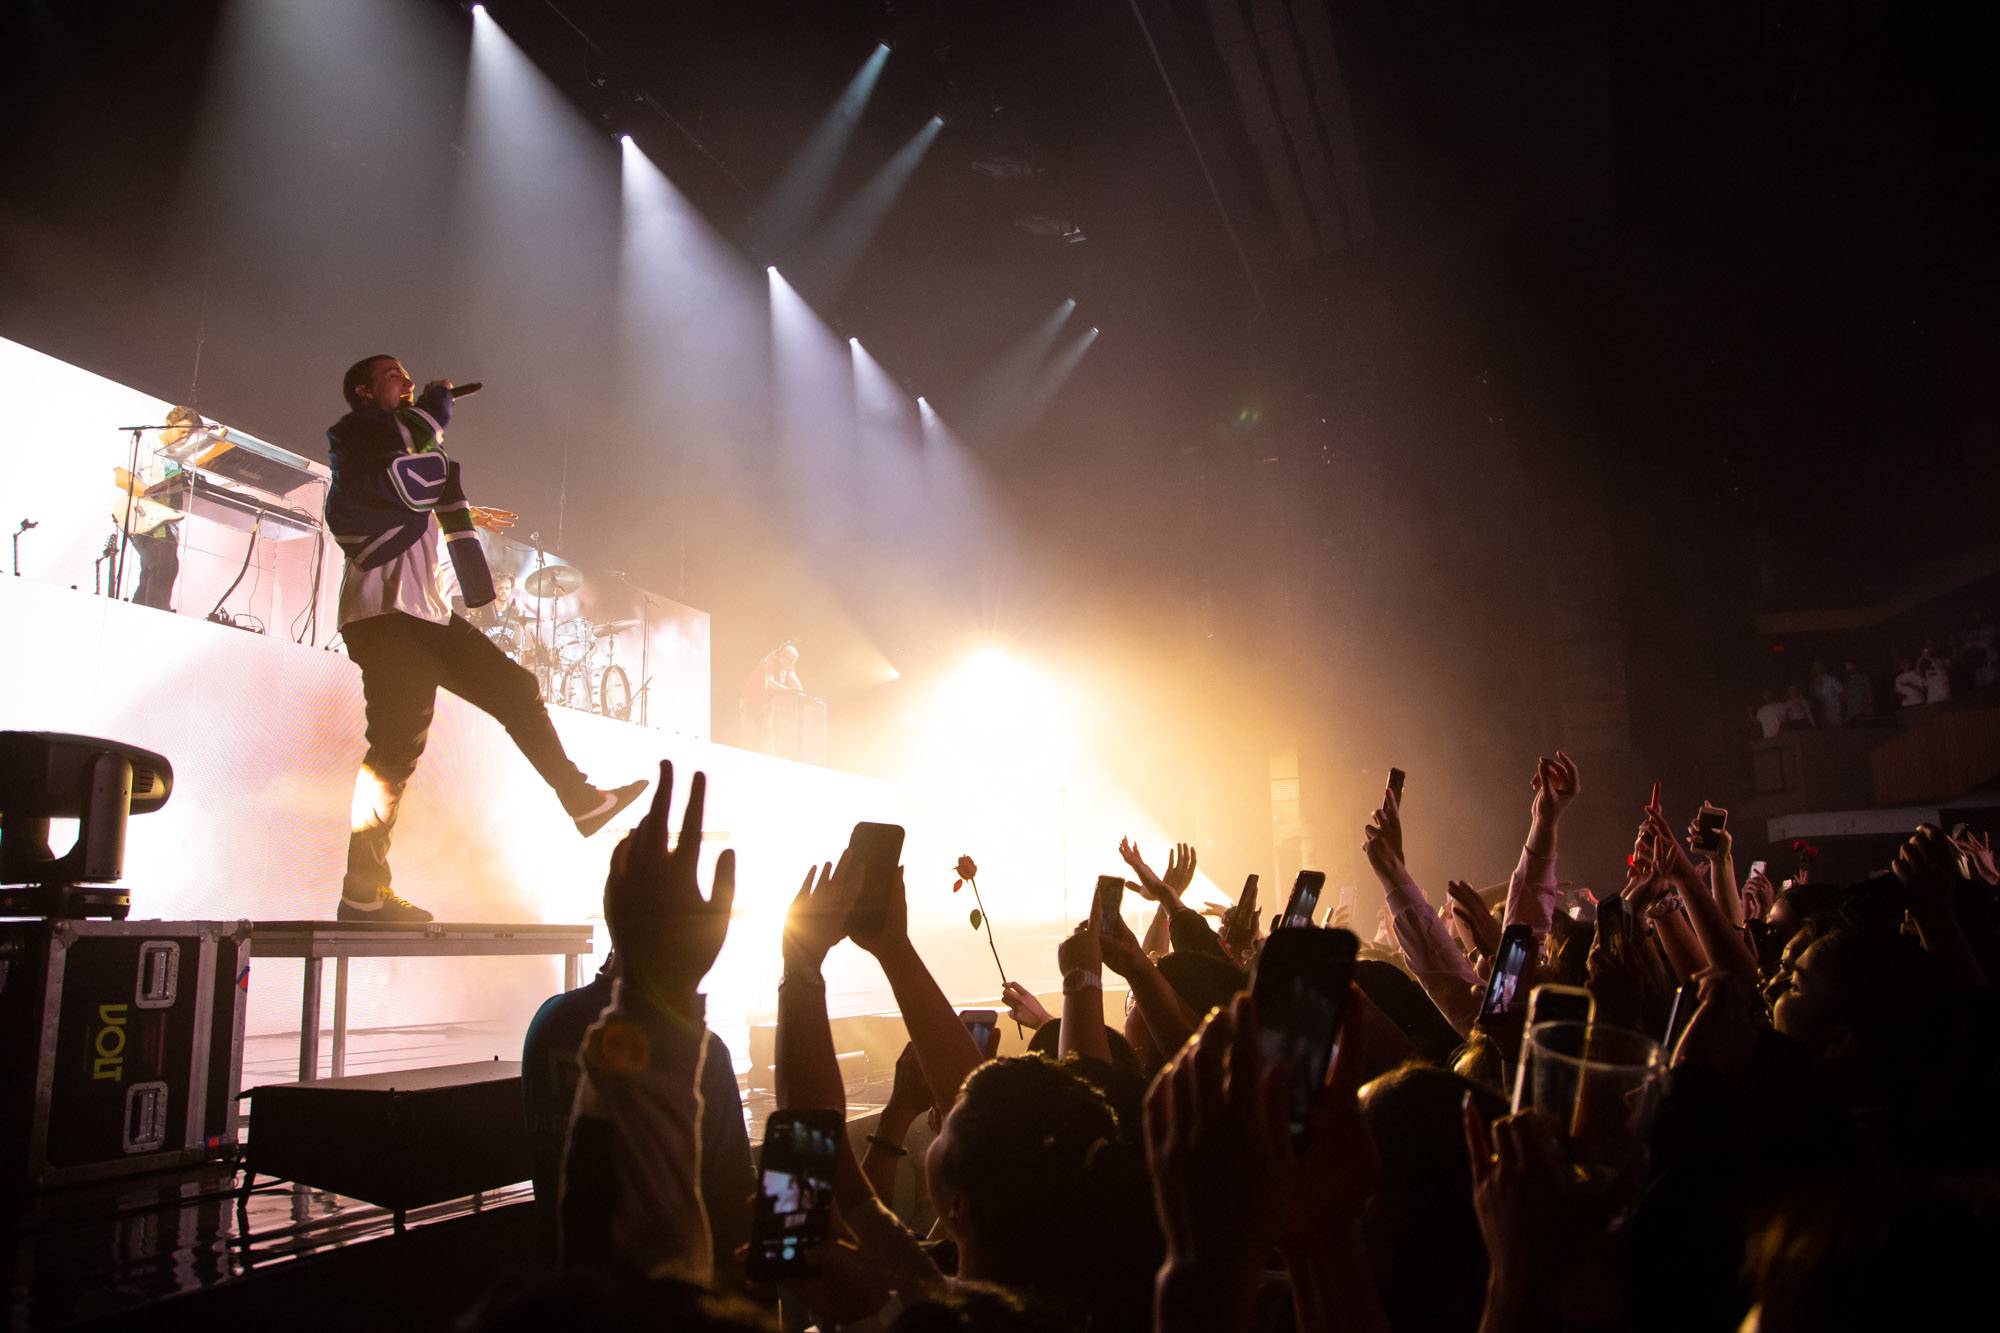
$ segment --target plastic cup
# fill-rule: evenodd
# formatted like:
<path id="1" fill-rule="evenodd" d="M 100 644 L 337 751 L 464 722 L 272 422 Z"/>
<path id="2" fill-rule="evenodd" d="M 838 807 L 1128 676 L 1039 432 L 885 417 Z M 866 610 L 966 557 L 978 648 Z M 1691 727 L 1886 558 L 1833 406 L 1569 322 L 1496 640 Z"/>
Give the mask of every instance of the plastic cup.
<path id="1" fill-rule="evenodd" d="M 1552 1022 L 1534 1025 L 1528 1032 L 1521 1086 L 1531 1092 L 1533 1106 L 1549 1116 L 1566 1139 L 1572 1164 L 1587 1175 L 1619 1171 L 1643 1143 L 1664 1084 L 1667 1061 L 1662 1044 L 1644 1034 L 1600 1023 Z"/>

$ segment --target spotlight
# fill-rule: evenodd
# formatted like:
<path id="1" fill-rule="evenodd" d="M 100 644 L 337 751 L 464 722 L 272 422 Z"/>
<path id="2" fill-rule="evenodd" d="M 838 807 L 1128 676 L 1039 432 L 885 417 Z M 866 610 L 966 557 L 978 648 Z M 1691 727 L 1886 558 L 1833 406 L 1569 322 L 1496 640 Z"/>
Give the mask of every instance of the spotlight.
<path id="1" fill-rule="evenodd" d="M 480 3 L 474 3 L 469 6 L 469 12 L 474 15 L 479 15 L 485 13 L 485 6 Z"/>
<path id="2" fill-rule="evenodd" d="M 1077 305 L 1075 298 L 1067 298 L 1064 304 L 1067 309 L 1074 309 Z"/>
<path id="3" fill-rule="evenodd" d="M 775 265 L 767 265 L 767 273 L 773 275 L 777 275 L 778 271 Z"/>
<path id="4" fill-rule="evenodd" d="M 857 336 L 850 336 L 848 340 L 851 346 L 857 348 L 861 347 Z"/>
<path id="5" fill-rule="evenodd" d="M 1093 335 L 1097 335 L 1099 332 L 1099 328 L 1093 325 L 1089 331 Z"/>
<path id="6" fill-rule="evenodd" d="M 633 142 L 632 136 L 628 133 L 621 133 L 618 138 L 622 146 L 631 146 Z"/>

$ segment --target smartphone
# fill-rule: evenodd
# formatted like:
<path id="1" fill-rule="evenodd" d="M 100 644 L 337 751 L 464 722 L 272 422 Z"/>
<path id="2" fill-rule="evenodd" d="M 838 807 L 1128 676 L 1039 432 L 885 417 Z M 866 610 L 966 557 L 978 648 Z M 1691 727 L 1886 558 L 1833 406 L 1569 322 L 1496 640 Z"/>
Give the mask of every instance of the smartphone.
<path id="1" fill-rule="evenodd" d="M 1524 924 L 1516 924 L 1506 928 L 1497 949 L 1479 1017 L 1481 1023 L 1513 1014 L 1524 999 L 1518 992 L 1521 978 L 1534 955 L 1534 929 Z"/>
<path id="2" fill-rule="evenodd" d="M 898 825 L 858 822 L 852 830 L 848 851 L 862 860 L 866 877 L 849 914 L 852 930 L 865 936 L 872 935 L 881 930 L 899 887 L 898 880 L 905 830 Z"/>
<path id="3" fill-rule="evenodd" d="M 1677 989 L 1671 1008 L 1664 1035 L 1664 1048 L 1666 1057 L 1670 1060 L 1698 1005 L 1699 983 L 1693 980 L 1687 980 Z"/>
<path id="4" fill-rule="evenodd" d="M 1528 997 L 1527 1026 L 1531 1031 L 1538 1024 L 1560 1022 L 1590 1023 L 1594 1017 L 1594 999 L 1585 988 L 1544 982 L 1533 987 Z M 1533 1105 L 1533 1081 L 1529 1071 L 1530 1060 L 1523 1058 L 1517 1062 L 1511 1109 L 1516 1113 Z"/>
<path id="5" fill-rule="evenodd" d="M 1093 923 L 1106 922 L 1119 915 L 1125 888 L 1123 877 L 1116 875 L 1101 875 L 1097 877 L 1094 895 Z"/>
<path id="6" fill-rule="evenodd" d="M 1401 768 L 1392 767 L 1389 771 L 1387 784 L 1399 809 L 1403 801 L 1404 789 L 1406 774 Z"/>
<path id="7" fill-rule="evenodd" d="M 1727 811 L 1704 802 L 1697 813 L 1695 832 L 1690 844 L 1694 850 L 1702 852 L 1715 851 L 1721 841 L 1718 835 L 1727 823 Z"/>
<path id="8" fill-rule="evenodd" d="M 1250 945 L 1257 904 L 1259 880 L 1258 874 L 1252 873 L 1247 876 L 1243 890 L 1223 932 L 1225 944 L 1239 953 Z"/>
<path id="9" fill-rule="evenodd" d="M 1281 927 L 1311 927 L 1326 877 L 1323 872 L 1302 869 L 1297 876 L 1283 915 L 1277 924 Z"/>
<path id="10" fill-rule="evenodd" d="M 989 1009 L 961 1011 L 958 1016 L 967 1029 L 984 1059 L 993 1059 L 997 1055 L 1000 1033 L 997 1023 L 998 1017 L 997 1011 Z"/>
<path id="11" fill-rule="evenodd" d="M 1622 959 L 1628 956 L 1631 942 L 1630 921 L 1624 900 L 1616 896 L 1608 896 L 1598 904 L 1596 930 L 1606 950 L 1612 957 Z"/>
<path id="12" fill-rule="evenodd" d="M 810 1253 L 828 1239 L 839 1140 L 844 1131 L 841 1114 L 833 1110 L 777 1110 L 770 1115 L 760 1157 L 747 1264 L 748 1275 L 757 1281 L 771 1281 L 811 1274 Z"/>
<path id="13" fill-rule="evenodd" d="M 1545 1022 L 1591 1022 L 1594 1017 L 1594 999 L 1586 988 L 1552 983 L 1544 983 L 1533 986 L 1528 999 L 1528 1022 L 1530 1026 Z"/>
<path id="14" fill-rule="evenodd" d="M 1764 859 L 1751 861 L 1746 879 L 1755 877 L 1766 872 L 1768 864 Z"/>
<path id="15" fill-rule="evenodd" d="M 1253 969 L 1252 989 L 1262 1028 L 1262 1044 L 1267 1060 L 1288 1062 L 1290 1081 L 1287 1106 L 1288 1126 L 1293 1144 L 1303 1146 L 1309 1138 L 1309 1122 L 1335 1054 L 1359 945 L 1357 937 L 1349 931 L 1280 926 L 1268 937 Z"/>

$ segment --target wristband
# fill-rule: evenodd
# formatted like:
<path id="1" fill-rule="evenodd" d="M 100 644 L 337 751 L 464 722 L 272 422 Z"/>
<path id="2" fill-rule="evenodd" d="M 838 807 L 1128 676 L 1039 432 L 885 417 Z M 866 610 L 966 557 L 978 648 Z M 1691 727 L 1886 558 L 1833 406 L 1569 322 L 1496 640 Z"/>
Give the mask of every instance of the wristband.
<path id="1" fill-rule="evenodd" d="M 899 1157 L 908 1157 L 908 1149 L 902 1145 L 875 1134 L 871 1134 L 865 1137 L 867 1143 Z"/>
<path id="2" fill-rule="evenodd" d="M 1081 968 L 1075 968 L 1064 974 L 1063 988 L 1066 992 L 1079 989 L 1092 988 L 1102 991 L 1101 972 Z"/>

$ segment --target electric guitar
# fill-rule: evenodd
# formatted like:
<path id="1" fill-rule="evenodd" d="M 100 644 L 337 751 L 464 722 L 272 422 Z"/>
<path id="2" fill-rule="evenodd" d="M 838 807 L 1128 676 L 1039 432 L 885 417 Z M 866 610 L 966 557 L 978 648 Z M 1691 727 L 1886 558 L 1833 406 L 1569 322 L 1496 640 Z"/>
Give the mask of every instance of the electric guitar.
<path id="1" fill-rule="evenodd" d="M 130 513 L 129 530 L 133 536 L 149 535 L 164 524 L 184 517 L 181 510 L 148 498 L 150 493 L 171 485 L 174 479 L 170 477 L 148 488 L 123 467 L 113 467 L 115 496 L 111 513 L 113 523 L 122 529 L 126 527 L 128 509 Z"/>

